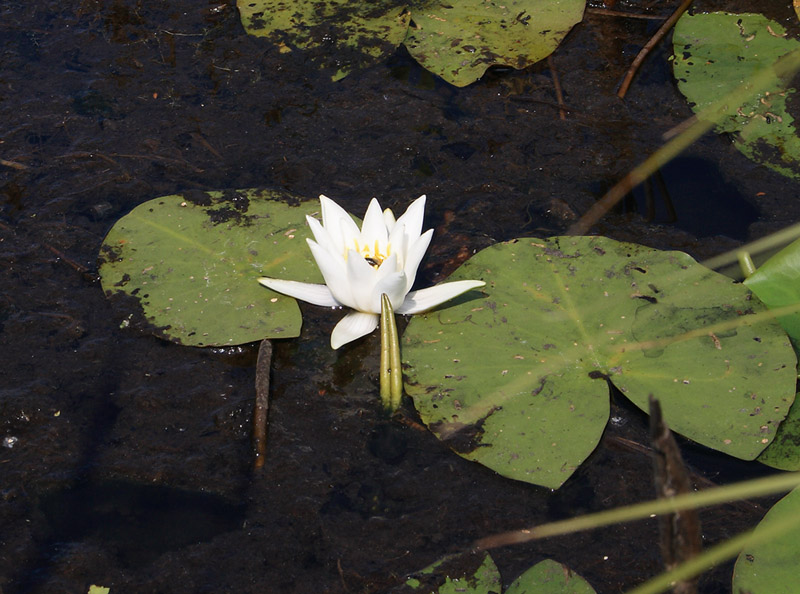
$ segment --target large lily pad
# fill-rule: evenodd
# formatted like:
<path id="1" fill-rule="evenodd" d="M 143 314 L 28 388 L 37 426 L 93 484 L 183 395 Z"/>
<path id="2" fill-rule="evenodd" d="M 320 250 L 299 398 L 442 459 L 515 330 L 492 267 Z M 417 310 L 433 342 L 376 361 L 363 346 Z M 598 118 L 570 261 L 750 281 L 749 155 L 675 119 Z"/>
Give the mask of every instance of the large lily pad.
<path id="1" fill-rule="evenodd" d="M 800 42 L 787 36 L 785 29 L 781 25 L 759 14 L 734 14 L 718 12 L 697 15 L 684 14 L 676 25 L 673 37 L 674 51 L 674 74 L 680 90 L 692 104 L 692 108 L 698 112 L 712 104 L 776 62 L 781 56 L 800 48 Z M 742 105 L 730 104 L 720 115 L 716 123 L 716 132 L 734 134 L 736 147 L 749 158 L 789 177 L 800 178 L 800 143 L 793 117 L 787 109 L 787 97 L 795 91 L 775 76 L 773 80 L 766 88 L 754 89 L 751 99 Z"/>
<path id="2" fill-rule="evenodd" d="M 118 221 L 104 240 L 100 258 L 100 272 L 103 289 L 110 295 L 121 293 L 137 299 L 146 318 L 163 338 L 190 346 L 233 345 L 269 338 L 298 336 L 302 317 L 295 300 L 268 290 L 257 282 L 257 278 L 264 275 L 310 282 L 322 282 L 305 240 L 309 233 L 304 216 L 318 210 L 319 202 L 300 202 L 299 198 L 284 192 L 251 189 L 225 192 L 192 192 L 158 198 L 142 204 Z"/>
<path id="3" fill-rule="evenodd" d="M 747 546 L 740 554 L 735 565 L 733 579 L 733 592 L 744 593 L 795 594 L 798 588 L 797 575 L 797 561 L 800 556 L 800 540 L 796 529 L 777 537 L 769 538 L 759 544 Z M 755 535 L 764 530 L 796 521 L 800 514 L 800 489 L 795 489 L 773 506 L 756 528 Z"/>
<path id="4" fill-rule="evenodd" d="M 551 54 L 574 25 L 582 19 L 586 0 L 510 0 L 503 2 L 492 0 L 460 0 L 456 2 L 434 0 L 412 14 L 415 27 L 410 28 L 404 43 L 413 57 L 424 67 L 455 86 L 463 87 L 478 80 L 491 65 L 506 65 L 520 69 L 536 63 Z"/>
<path id="5" fill-rule="evenodd" d="M 480 462 L 508 477 L 554 488 L 562 484 L 597 445 L 609 415 L 608 380 L 643 410 L 648 411 L 648 394 L 659 397 L 666 420 L 675 431 L 705 445 L 743 459 L 754 459 L 770 442 L 794 399 L 796 360 L 788 338 L 778 323 L 758 314 L 766 309 L 745 287 L 701 266 L 685 253 L 660 251 L 598 237 L 562 237 L 545 240 L 523 238 L 487 248 L 463 264 L 450 278 L 486 280 L 485 297 L 476 300 L 474 291 L 448 307 L 411 320 L 403 337 L 408 392 L 429 428 L 463 457 Z"/>
<path id="6" fill-rule="evenodd" d="M 315 48 L 321 50 L 315 55 L 320 66 L 333 69 L 333 80 L 341 79 L 354 69 L 377 63 L 395 51 L 405 37 L 410 19 L 410 14 L 404 5 L 393 0 L 381 0 L 366 2 L 354 2 L 349 0 L 236 0 L 244 28 L 251 35 L 264 36 L 277 43 L 287 51 L 292 45 L 302 49 Z"/>

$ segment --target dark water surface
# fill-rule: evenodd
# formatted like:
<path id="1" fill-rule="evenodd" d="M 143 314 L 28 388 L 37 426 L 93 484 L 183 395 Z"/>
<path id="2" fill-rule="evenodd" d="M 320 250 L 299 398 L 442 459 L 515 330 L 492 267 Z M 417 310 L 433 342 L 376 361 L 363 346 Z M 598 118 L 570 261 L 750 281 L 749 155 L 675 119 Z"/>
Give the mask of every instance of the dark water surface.
<path id="1" fill-rule="evenodd" d="M 381 420 L 377 396 L 378 339 L 374 335 L 333 353 L 326 345 L 337 316 L 306 306 L 303 336 L 275 345 L 268 459 L 262 473 L 252 474 L 250 442 L 255 346 L 219 352 L 174 346 L 122 325 L 131 311 L 109 305 L 93 275 L 98 245 L 115 220 L 145 200 L 182 191 L 270 186 L 314 198 L 323 192 L 359 214 L 372 196 L 400 211 L 422 192 L 428 194 L 427 226 L 437 229 L 421 280 L 437 283 L 457 266 L 463 254 L 512 237 L 560 234 L 620 177 L 658 147 L 662 134 L 692 114 L 670 79 L 667 48 L 650 57 L 624 102 L 614 94 L 628 64 L 657 27 L 653 22 L 588 14 L 553 57 L 570 112 L 559 120 L 551 73 L 544 63 L 521 73 L 500 68 L 466 89 L 455 89 L 423 72 L 400 50 L 389 61 L 332 84 L 314 70 L 300 51 L 282 55 L 272 45 L 245 35 L 231 2 L 100 0 L 41 2 L 6 0 L 0 4 L 0 238 L 0 589 L 5 593 L 86 592 L 91 583 L 111 587 L 111 592 L 383 592 L 402 582 L 405 575 L 492 533 L 651 498 L 653 491 L 649 457 L 620 439 L 646 443 L 646 418 L 620 398 L 601 447 L 559 492 L 513 482 L 451 453 L 430 434 L 414 425 L 414 411 L 407 405 L 406 424 Z M 723 137 L 708 135 L 662 173 L 678 217 L 673 225 L 659 209 L 648 222 L 642 193 L 600 224 L 594 232 L 662 248 L 683 249 L 701 259 L 800 220 L 797 185 L 748 161 Z M 585 576 L 600 593 L 623 591 L 660 570 L 656 522 L 643 522 L 496 551 L 506 583 L 541 558 L 555 558 Z M 756 504 L 744 504 L 702 513 L 706 544 L 713 544 L 753 525 L 765 511 Z M 729 460 L 683 444 L 699 477 L 724 482 L 762 473 L 757 465 Z M 703 592 L 729 592 L 729 565 L 705 577 Z M 790 2 L 765 2 L 785 21 Z M 629 1 L 616 8 L 639 11 L 652 2 Z M 669 0 L 657 9 L 668 12 L 680 2 Z"/>

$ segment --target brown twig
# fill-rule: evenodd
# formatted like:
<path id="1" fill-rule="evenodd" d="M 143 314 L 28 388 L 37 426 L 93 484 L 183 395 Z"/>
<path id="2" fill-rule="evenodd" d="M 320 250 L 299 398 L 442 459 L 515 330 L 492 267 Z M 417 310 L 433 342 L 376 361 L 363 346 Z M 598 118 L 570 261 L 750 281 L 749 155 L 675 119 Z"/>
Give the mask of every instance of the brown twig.
<path id="1" fill-rule="evenodd" d="M 558 74 L 551 54 L 547 56 L 548 67 L 551 73 L 555 92 L 559 107 L 559 116 L 561 120 L 566 120 L 566 104 L 565 104 Z"/>
<path id="2" fill-rule="evenodd" d="M 44 247 L 46 248 L 74 269 L 82 274 L 88 273 L 88 268 L 75 261 L 67 256 L 62 252 L 56 248 L 48 244 L 44 243 Z"/>
<path id="3" fill-rule="evenodd" d="M 204 138 L 201 134 L 193 132 L 191 133 L 191 137 L 205 148 L 217 158 L 224 161 L 224 157 Z"/>
<path id="4" fill-rule="evenodd" d="M 29 166 L 23 164 L 18 162 L 4 159 L 0 159 L 0 165 L 19 170 L 24 170 L 29 169 Z"/>
<path id="5" fill-rule="evenodd" d="M 664 421 L 658 400 L 650 394 L 649 403 L 651 440 L 653 444 L 655 485 L 658 497 L 671 499 L 675 496 L 692 492 L 692 485 L 677 444 L 671 432 Z M 702 540 L 699 516 L 697 509 L 689 509 L 659 516 L 659 527 L 662 556 L 667 572 L 697 556 L 702 550 Z M 673 586 L 673 594 L 697 594 L 696 579 L 676 582 Z"/>
<path id="6" fill-rule="evenodd" d="M 256 395 L 253 419 L 253 446 L 255 451 L 254 470 L 259 470 L 264 466 L 266 454 L 266 447 L 268 420 L 271 360 L 272 356 L 272 342 L 268 339 L 263 339 L 259 347 L 256 368 Z"/>
<path id="7" fill-rule="evenodd" d="M 664 20 L 666 17 L 661 16 L 627 12 L 606 9 L 594 8 L 587 8 L 586 12 L 590 14 L 594 14 L 602 16 L 607 16 L 627 18 L 633 18 L 651 20 Z"/>
<path id="8" fill-rule="evenodd" d="M 619 98 L 624 98 L 631 83 L 639 67 L 651 51 L 674 25 L 680 16 L 688 9 L 693 0 L 684 0 L 682 4 L 676 10 L 662 25 L 655 34 L 645 45 L 633 61 L 623 81 L 617 94 Z"/>

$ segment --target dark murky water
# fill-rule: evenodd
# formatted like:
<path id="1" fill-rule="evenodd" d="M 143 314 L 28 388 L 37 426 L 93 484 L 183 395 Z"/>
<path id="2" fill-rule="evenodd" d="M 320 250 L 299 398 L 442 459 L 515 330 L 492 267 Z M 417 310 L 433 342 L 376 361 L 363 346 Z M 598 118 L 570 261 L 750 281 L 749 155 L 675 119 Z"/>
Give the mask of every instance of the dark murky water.
<path id="1" fill-rule="evenodd" d="M 244 33 L 230 2 L 112 0 L 36 3 L 8 0 L 0 4 L 0 159 L 0 434 L 0 588 L 4 593 L 84 592 L 95 582 L 117 592 L 382 592 L 402 582 L 403 576 L 490 533 L 651 498 L 650 460 L 617 438 L 646 443 L 645 418 L 620 399 L 602 446 L 559 492 L 511 482 L 451 454 L 426 431 L 381 420 L 377 397 L 377 336 L 334 353 L 326 345 L 335 318 L 306 306 L 303 336 L 275 346 L 269 456 L 262 473 L 252 474 L 249 429 L 254 393 L 254 346 L 227 353 L 176 347 L 119 325 L 129 312 L 109 305 L 92 275 L 99 242 L 116 219 L 144 200 L 185 190 L 272 186 L 315 198 L 321 191 L 359 213 L 373 195 L 397 209 L 424 192 L 430 197 L 427 224 L 437 229 L 422 280 L 439 281 L 457 266 L 459 255 L 514 236 L 559 234 L 639 160 L 659 146 L 661 134 L 692 114 L 670 80 L 665 47 L 653 54 L 624 102 L 614 92 L 634 54 L 655 30 L 652 22 L 588 15 L 553 56 L 571 113 L 560 121 L 550 72 L 543 63 L 525 72 L 498 70 L 466 89 L 454 89 L 422 72 L 400 49 L 390 61 L 332 84 L 311 69 L 300 52 L 286 54 Z M 800 220 L 796 186 L 743 158 L 724 137 L 708 135 L 662 173 L 678 219 L 667 224 L 661 188 L 655 186 L 652 222 L 642 192 L 635 194 L 636 210 L 608 217 L 595 232 L 662 248 L 684 249 L 701 259 Z M 496 551 L 506 583 L 544 556 L 567 563 L 602 592 L 620 592 L 660 570 L 655 522 L 645 522 Z M 711 545 L 755 523 L 765 510 L 744 504 L 703 512 L 705 541 Z M 685 445 L 699 476 L 725 481 L 762 472 L 757 465 L 726 460 Z M 728 591 L 729 566 L 705 577 L 703 592 Z M 775 1 L 776 18 L 787 19 L 788 3 Z M 619 2 L 621 9 L 641 10 L 640 2 Z"/>

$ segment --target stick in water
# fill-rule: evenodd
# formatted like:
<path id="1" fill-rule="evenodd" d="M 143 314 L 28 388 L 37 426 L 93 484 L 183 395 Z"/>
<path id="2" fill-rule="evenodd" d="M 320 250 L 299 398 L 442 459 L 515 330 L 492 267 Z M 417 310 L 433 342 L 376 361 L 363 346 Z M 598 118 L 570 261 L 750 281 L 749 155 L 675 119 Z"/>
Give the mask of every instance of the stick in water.
<path id="1" fill-rule="evenodd" d="M 270 339 L 263 339 L 259 348 L 256 369 L 256 397 L 253 418 L 253 445 L 255 453 L 254 466 L 255 471 L 262 468 L 265 462 L 269 403 L 270 375 L 272 352 L 272 345 Z"/>

